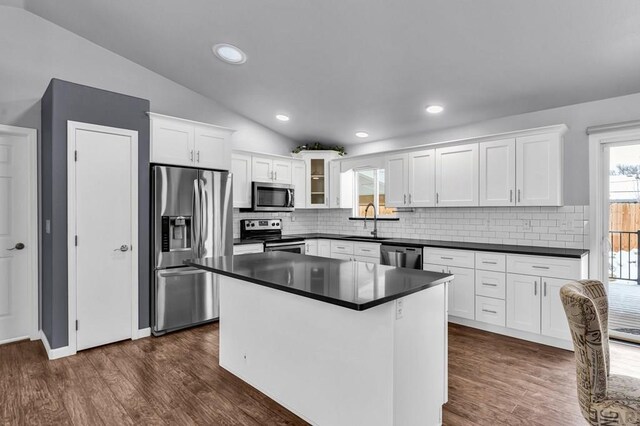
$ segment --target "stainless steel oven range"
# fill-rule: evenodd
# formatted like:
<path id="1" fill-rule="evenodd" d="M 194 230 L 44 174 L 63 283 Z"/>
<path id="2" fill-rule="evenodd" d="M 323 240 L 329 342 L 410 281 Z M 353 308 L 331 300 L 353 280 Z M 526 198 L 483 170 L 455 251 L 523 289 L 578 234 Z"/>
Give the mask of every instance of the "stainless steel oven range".
<path id="1" fill-rule="evenodd" d="M 240 223 L 241 239 L 245 241 L 250 241 L 263 242 L 265 251 L 286 251 L 301 254 L 305 254 L 305 247 L 304 238 L 298 236 L 282 235 L 282 219 L 242 219 Z"/>

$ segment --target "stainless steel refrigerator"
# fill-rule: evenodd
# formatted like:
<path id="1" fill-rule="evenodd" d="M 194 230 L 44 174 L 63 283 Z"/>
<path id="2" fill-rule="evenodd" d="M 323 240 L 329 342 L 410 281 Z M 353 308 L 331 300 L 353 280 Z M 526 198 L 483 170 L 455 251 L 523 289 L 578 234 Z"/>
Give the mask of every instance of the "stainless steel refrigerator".
<path id="1" fill-rule="evenodd" d="M 231 174 L 227 172 L 155 165 L 152 169 L 153 241 L 154 254 L 152 296 L 152 333 L 156 335 L 214 320 L 219 317 L 218 290 L 218 277 L 211 273 L 184 266 L 183 261 L 190 258 L 231 255 L 233 250 L 232 227 L 232 195 Z"/>

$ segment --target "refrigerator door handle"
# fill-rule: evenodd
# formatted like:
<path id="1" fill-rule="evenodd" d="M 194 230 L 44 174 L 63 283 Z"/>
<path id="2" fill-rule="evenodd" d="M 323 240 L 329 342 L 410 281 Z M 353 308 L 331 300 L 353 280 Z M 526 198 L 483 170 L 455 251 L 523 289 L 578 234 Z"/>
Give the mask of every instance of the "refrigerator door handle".
<path id="1" fill-rule="evenodd" d="M 203 257 L 205 253 L 204 252 L 205 249 L 204 244 L 206 240 L 206 236 L 210 225 L 207 215 L 208 207 L 208 199 L 207 194 L 205 190 L 205 186 L 203 181 L 199 179 L 200 191 L 200 231 L 200 245 L 198 255 L 198 257 Z"/>
<path id="2" fill-rule="evenodd" d="M 192 250 L 197 258 L 200 256 L 201 222 L 201 203 L 200 196 L 199 179 L 195 179 L 193 183 L 193 203 L 192 210 L 193 214 L 192 221 L 192 230 L 193 248 Z"/>

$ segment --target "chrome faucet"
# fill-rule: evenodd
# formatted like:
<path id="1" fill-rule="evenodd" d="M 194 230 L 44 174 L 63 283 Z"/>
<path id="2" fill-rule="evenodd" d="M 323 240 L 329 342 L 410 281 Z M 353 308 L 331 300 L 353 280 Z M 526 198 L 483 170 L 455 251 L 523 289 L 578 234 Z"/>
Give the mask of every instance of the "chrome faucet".
<path id="1" fill-rule="evenodd" d="M 377 228 L 377 214 L 374 203 L 368 203 L 365 210 L 364 221 L 364 229 L 367 229 L 367 216 L 369 208 L 371 207 L 373 208 L 374 220 L 374 228 L 371 234 L 374 238 L 377 238 L 378 231 Z"/>

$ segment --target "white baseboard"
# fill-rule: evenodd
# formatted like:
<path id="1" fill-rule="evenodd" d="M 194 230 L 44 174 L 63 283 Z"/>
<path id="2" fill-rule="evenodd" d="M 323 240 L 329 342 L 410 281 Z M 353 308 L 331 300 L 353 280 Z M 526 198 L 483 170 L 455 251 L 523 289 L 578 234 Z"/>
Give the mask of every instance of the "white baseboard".
<path id="1" fill-rule="evenodd" d="M 72 350 L 69 346 L 53 349 L 52 350 L 50 346 L 46 336 L 42 330 L 40 332 L 40 338 L 44 346 L 47 353 L 49 359 L 52 360 L 74 355 L 77 353 Z"/>
<path id="2" fill-rule="evenodd" d="M 526 332 L 476 321 L 458 317 L 449 316 L 448 320 L 449 322 L 490 332 L 533 342 L 572 351 L 574 351 L 573 342 L 569 340 L 564 340 L 532 333 Z"/>
<path id="3" fill-rule="evenodd" d="M 31 337 L 27 336 L 19 336 L 21 337 L 9 338 L 11 339 L 0 340 L 0 345 L 6 344 L 23 340 L 27 340 Z"/>
<path id="4" fill-rule="evenodd" d="M 132 336 L 132 340 L 135 340 L 143 338 L 148 337 L 151 335 L 151 328 L 149 327 L 147 328 L 141 329 L 137 330 L 137 331 L 136 335 Z"/>

